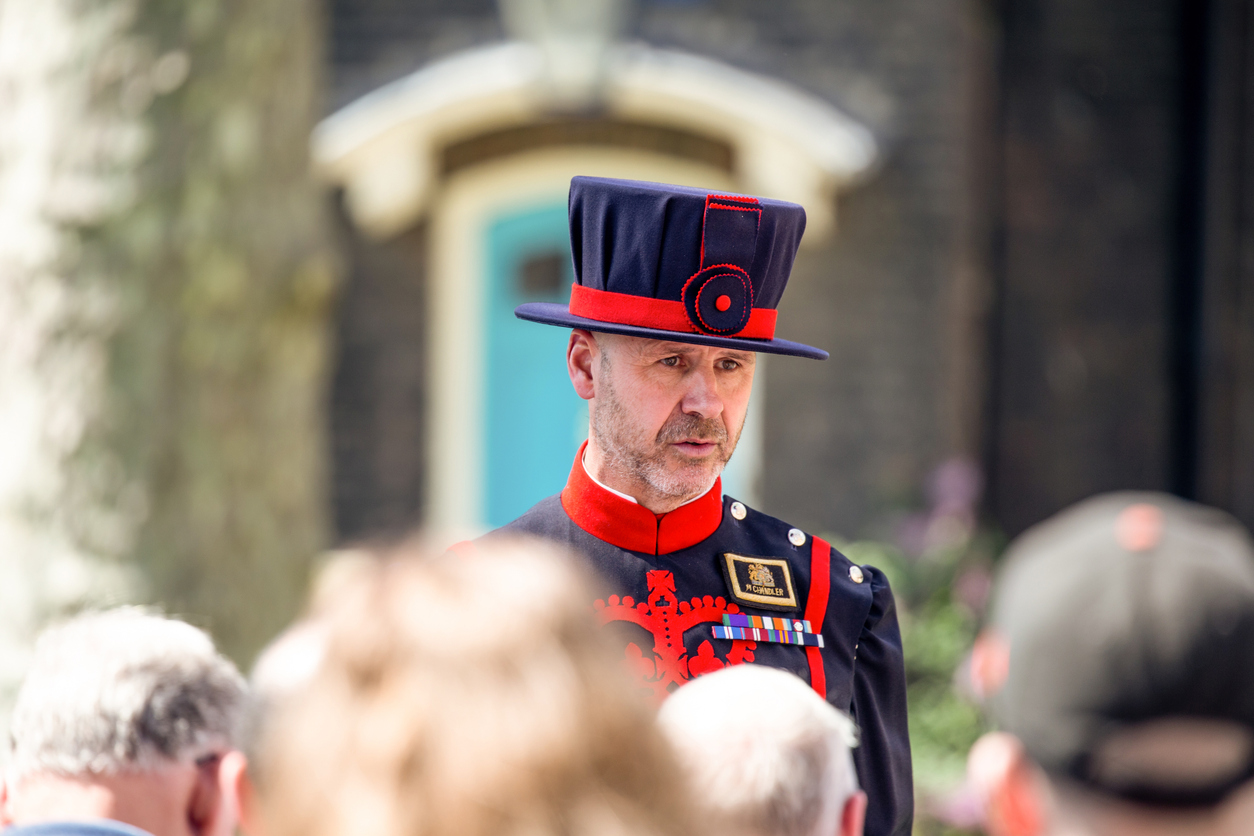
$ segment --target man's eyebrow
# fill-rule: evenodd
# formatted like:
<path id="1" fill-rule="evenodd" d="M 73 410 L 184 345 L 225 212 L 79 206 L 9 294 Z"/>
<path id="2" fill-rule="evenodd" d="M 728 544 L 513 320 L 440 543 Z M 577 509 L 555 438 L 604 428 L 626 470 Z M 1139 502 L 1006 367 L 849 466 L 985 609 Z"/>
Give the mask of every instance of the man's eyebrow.
<path id="1" fill-rule="evenodd" d="M 673 342 L 669 343 L 658 341 L 643 347 L 639 351 L 639 356 L 652 360 L 670 356 L 685 356 L 695 353 L 700 350 L 703 346 L 693 344 Z M 728 350 L 717 355 L 715 359 L 731 359 L 745 365 L 753 364 L 755 360 L 755 352 L 750 351 Z"/>
<path id="2" fill-rule="evenodd" d="M 696 351 L 699 347 L 695 345 L 683 343 L 674 343 L 656 342 L 642 347 L 642 353 L 662 355 L 668 355 L 692 353 Z"/>

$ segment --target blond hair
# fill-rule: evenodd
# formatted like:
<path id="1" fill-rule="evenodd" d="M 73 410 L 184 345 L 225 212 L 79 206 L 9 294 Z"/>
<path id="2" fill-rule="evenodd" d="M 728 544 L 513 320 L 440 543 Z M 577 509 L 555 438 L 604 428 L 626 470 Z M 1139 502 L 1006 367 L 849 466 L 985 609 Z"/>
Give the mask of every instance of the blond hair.
<path id="1" fill-rule="evenodd" d="M 571 560 L 538 543 L 500 542 L 479 546 L 469 558 L 392 554 L 343 574 L 339 589 L 316 617 L 325 625 L 326 646 L 320 669 L 308 683 L 271 710 L 261 736 L 258 774 L 262 813 L 270 836 L 452 836 L 674 834 L 694 832 L 669 751 L 655 727 L 652 714 L 627 682 L 593 620 L 589 585 Z"/>

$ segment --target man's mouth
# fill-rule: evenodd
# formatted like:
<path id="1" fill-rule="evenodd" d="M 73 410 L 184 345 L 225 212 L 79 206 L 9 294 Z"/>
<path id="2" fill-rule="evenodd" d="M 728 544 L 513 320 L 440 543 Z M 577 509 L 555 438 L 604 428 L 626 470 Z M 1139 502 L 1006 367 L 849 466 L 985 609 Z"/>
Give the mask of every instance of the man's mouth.
<path id="1" fill-rule="evenodd" d="M 727 434 L 724 427 L 715 419 L 702 419 L 688 415 L 682 415 L 667 422 L 658 434 L 658 442 L 668 445 L 673 450 L 683 459 L 693 462 L 702 462 L 719 453 L 720 448 L 727 440 Z"/>
<path id="2" fill-rule="evenodd" d="M 687 439 L 674 443 L 673 446 L 684 454 L 696 457 L 707 455 L 717 449 L 717 442 L 698 439 Z"/>

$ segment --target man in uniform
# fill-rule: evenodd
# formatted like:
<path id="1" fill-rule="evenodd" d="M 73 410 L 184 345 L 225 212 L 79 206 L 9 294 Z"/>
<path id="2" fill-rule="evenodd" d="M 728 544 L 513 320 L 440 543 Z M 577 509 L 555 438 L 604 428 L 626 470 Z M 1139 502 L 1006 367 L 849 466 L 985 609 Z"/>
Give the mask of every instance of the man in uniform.
<path id="1" fill-rule="evenodd" d="M 589 403 L 590 438 L 577 455 L 566 487 L 499 531 L 554 539 L 587 555 L 613 594 L 593 603 L 600 623 L 623 631 L 625 663 L 637 681 L 659 701 L 691 677 L 748 661 L 791 671 L 860 725 L 862 742 L 854 755 L 861 785 L 868 795 L 867 835 L 906 834 L 911 830 L 913 803 L 902 650 L 893 597 L 885 577 L 875 568 L 856 566 L 822 539 L 722 496 L 720 474 L 736 445 L 744 422 L 758 352 L 826 359 L 825 351 L 774 337 L 776 313 L 803 231 L 805 210 L 791 203 L 653 183 L 577 177 L 571 182 L 569 211 L 575 278 L 569 305 L 530 302 L 515 310 L 521 319 L 571 328 L 566 364 L 576 392 Z"/>

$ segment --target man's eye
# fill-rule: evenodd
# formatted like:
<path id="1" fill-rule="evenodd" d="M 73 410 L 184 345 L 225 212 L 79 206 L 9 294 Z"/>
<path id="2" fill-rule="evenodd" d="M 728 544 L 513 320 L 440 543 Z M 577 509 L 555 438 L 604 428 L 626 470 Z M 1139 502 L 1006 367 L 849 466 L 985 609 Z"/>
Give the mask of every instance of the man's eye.
<path id="1" fill-rule="evenodd" d="M 732 371 L 738 368 L 740 364 L 734 360 L 726 359 L 721 362 L 721 368 L 726 371 Z"/>
<path id="2" fill-rule="evenodd" d="M 674 367 L 678 366 L 680 357 L 676 356 L 664 357 L 661 361 L 660 361 L 662 365 L 669 367 Z"/>

